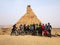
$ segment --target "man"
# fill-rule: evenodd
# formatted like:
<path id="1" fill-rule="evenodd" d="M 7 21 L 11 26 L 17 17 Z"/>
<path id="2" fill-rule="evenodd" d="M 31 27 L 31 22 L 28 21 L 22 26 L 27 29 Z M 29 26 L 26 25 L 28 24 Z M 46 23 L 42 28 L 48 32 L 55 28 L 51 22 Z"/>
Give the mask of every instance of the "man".
<path id="1" fill-rule="evenodd" d="M 45 24 L 44 31 L 44 36 L 48 36 L 48 26 L 49 25 Z"/>
<path id="2" fill-rule="evenodd" d="M 14 25 L 13 26 L 12 30 L 11 35 L 14 34 L 16 35 L 16 24 Z"/>
<path id="3" fill-rule="evenodd" d="M 38 29 L 38 33 L 41 37 L 42 35 L 42 25 L 40 23 Z"/>
<path id="4" fill-rule="evenodd" d="M 29 28 L 30 28 L 30 33 L 31 31 L 32 35 L 35 35 L 35 25 L 33 24 L 31 24 Z"/>
<path id="5" fill-rule="evenodd" d="M 51 27 L 50 23 L 48 23 L 48 27 L 49 37 L 51 37 L 51 33 L 52 25 Z"/>

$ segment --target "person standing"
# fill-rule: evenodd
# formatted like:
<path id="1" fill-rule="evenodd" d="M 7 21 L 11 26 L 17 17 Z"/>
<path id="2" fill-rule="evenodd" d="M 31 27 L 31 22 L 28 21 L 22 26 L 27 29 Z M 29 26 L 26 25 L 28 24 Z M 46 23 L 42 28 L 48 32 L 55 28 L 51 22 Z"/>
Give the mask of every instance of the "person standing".
<path id="1" fill-rule="evenodd" d="M 38 29 L 39 25 L 37 24 L 35 24 L 35 27 L 36 35 L 38 35 Z"/>
<path id="2" fill-rule="evenodd" d="M 24 35 L 25 34 L 24 29 L 24 25 L 21 24 L 20 27 L 21 32 L 20 33 Z"/>
<path id="3" fill-rule="evenodd" d="M 16 34 L 16 28 L 17 30 L 16 25 L 17 24 L 14 24 L 12 30 L 11 35 L 14 34 Z"/>
<path id="4" fill-rule="evenodd" d="M 32 24 L 30 24 L 29 29 L 31 33 L 32 35 L 33 33 L 34 28 Z"/>
<path id="5" fill-rule="evenodd" d="M 33 24 L 33 35 L 36 35 L 35 24 Z"/>
<path id="6" fill-rule="evenodd" d="M 42 35 L 42 25 L 40 23 L 38 29 L 38 33 L 41 37 Z"/>
<path id="7" fill-rule="evenodd" d="M 45 26 L 46 25 L 42 24 L 42 34 L 43 36 Z"/>
<path id="8" fill-rule="evenodd" d="M 46 23 L 45 25 L 44 32 L 44 36 L 48 36 L 48 27 Z"/>
<path id="9" fill-rule="evenodd" d="M 26 26 L 26 24 L 24 24 L 24 32 L 27 33 Z"/>
<path id="10" fill-rule="evenodd" d="M 48 27 L 49 37 L 51 37 L 51 33 L 52 25 L 51 27 L 50 23 L 48 23 Z"/>
<path id="11" fill-rule="evenodd" d="M 29 24 L 28 26 L 27 24 L 25 33 L 28 34 L 29 32 Z"/>
<path id="12" fill-rule="evenodd" d="M 22 28 L 21 30 L 22 23 L 19 27 L 18 32 L 20 36 L 21 32 Z"/>

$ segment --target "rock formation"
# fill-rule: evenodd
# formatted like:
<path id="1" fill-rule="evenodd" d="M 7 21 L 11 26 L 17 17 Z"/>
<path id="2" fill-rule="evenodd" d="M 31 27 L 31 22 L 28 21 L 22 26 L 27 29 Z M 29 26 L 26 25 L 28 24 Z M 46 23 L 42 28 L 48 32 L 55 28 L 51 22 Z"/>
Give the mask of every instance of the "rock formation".
<path id="1" fill-rule="evenodd" d="M 17 28 L 18 27 L 22 24 L 30 25 L 31 24 L 38 24 L 42 22 L 37 18 L 37 17 L 32 10 L 30 5 L 27 6 L 27 11 L 24 16 L 20 17 L 22 18 L 20 19 L 19 20 L 16 24 Z"/>

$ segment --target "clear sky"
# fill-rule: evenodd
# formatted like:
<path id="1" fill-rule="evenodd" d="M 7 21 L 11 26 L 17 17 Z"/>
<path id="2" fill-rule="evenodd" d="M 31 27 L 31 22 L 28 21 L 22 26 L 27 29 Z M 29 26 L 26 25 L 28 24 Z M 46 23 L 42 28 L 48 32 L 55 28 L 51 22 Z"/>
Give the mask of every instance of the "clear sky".
<path id="1" fill-rule="evenodd" d="M 41 21 L 41 22 L 46 23 L 50 22 L 53 28 L 54 27 L 60 28 L 60 0 L 0 0 L 0 25 L 11 25 L 16 23 L 21 17 L 22 16 L 26 13 L 26 7 L 27 5 L 31 5 L 32 8 L 36 15 Z"/>

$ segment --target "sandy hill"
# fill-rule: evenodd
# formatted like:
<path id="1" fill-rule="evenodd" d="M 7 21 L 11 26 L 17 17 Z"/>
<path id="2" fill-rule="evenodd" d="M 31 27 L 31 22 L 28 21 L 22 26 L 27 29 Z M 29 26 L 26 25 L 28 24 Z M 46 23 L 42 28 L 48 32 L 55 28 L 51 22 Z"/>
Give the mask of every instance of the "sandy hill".
<path id="1" fill-rule="evenodd" d="M 19 19 L 19 20 L 16 25 L 17 25 L 18 28 L 21 24 L 31 25 L 29 24 L 38 24 L 42 22 L 37 18 L 37 17 L 31 8 L 31 6 L 29 4 L 27 7 L 27 10 L 25 14 L 23 14 L 25 15 L 20 18 L 22 19 Z"/>

